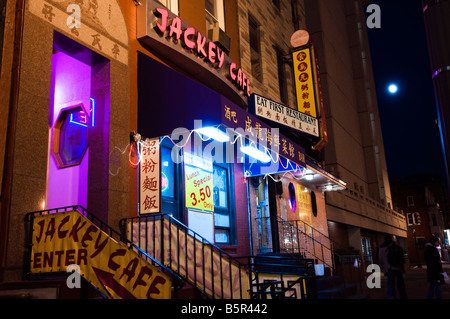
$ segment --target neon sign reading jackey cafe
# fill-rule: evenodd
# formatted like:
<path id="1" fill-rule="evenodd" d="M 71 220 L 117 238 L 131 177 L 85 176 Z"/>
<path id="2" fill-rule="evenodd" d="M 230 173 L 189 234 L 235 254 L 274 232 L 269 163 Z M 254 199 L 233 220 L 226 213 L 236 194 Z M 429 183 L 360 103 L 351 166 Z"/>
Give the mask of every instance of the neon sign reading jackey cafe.
<path id="1" fill-rule="evenodd" d="M 222 76 L 222 74 L 240 91 L 244 93 L 247 97 L 250 96 L 250 81 L 244 72 L 228 56 L 217 44 L 210 40 L 194 27 L 190 26 L 188 23 L 172 13 L 167 9 L 159 6 L 154 1 L 148 0 L 138 10 L 138 30 L 138 39 L 145 44 L 150 45 L 152 49 L 166 54 L 166 56 L 173 56 L 177 55 L 178 60 L 190 61 L 201 60 L 206 63 L 205 68 L 208 68 L 207 65 L 212 66 L 217 72 L 216 76 Z"/>

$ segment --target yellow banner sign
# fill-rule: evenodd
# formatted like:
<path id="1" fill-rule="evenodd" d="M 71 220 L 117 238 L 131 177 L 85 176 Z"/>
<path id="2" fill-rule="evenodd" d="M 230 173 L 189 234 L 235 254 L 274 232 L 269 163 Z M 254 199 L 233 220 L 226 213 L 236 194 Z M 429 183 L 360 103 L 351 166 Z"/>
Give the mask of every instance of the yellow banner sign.
<path id="1" fill-rule="evenodd" d="M 296 89 L 298 110 L 301 112 L 314 117 L 317 117 L 316 104 L 316 99 L 313 66 L 315 68 L 312 57 L 312 52 L 310 47 L 307 47 L 294 52 L 293 53 L 294 74 Z"/>
<path id="2" fill-rule="evenodd" d="M 116 241 L 101 230 L 89 220 L 77 211 L 38 216 L 34 220 L 33 229 L 31 265 L 31 273 L 66 272 L 68 266 L 74 264 L 80 266 L 80 274 L 90 281 L 104 295 L 111 298 L 134 299 L 169 299 L 171 295 L 171 281 L 169 277 L 161 272 L 131 249 L 124 244 Z"/>

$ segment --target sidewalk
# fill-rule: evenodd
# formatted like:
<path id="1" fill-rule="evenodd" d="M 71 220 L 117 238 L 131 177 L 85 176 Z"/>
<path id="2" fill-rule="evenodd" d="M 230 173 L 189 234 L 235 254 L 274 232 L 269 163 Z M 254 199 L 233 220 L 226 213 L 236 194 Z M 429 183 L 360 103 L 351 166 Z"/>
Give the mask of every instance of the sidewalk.
<path id="1" fill-rule="evenodd" d="M 404 277 L 408 299 L 426 299 L 426 292 L 429 285 L 427 279 L 426 266 L 422 266 L 422 268 L 412 267 L 404 273 Z M 387 299 L 387 279 L 384 275 L 381 279 L 381 288 L 368 289 L 366 286 L 365 291 L 370 295 L 370 299 Z M 450 299 L 450 284 L 441 285 L 442 299 Z M 443 270 L 450 275 L 450 263 L 443 263 Z M 397 292 L 397 299 L 399 298 L 398 291 Z"/>

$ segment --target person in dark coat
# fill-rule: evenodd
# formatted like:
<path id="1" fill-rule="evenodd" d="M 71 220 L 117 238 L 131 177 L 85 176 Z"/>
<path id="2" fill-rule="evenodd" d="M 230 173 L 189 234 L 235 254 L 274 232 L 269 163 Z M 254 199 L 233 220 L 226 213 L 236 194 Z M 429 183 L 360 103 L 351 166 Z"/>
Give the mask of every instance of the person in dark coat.
<path id="1" fill-rule="evenodd" d="M 435 236 L 432 236 L 429 243 L 425 244 L 425 250 L 424 255 L 427 267 L 427 281 L 429 282 L 429 286 L 427 290 L 426 299 L 441 299 L 441 290 L 440 285 L 442 282 L 442 274 L 443 270 L 439 252 L 437 248 L 436 248 L 439 244 L 439 238 Z"/>
<path id="2" fill-rule="evenodd" d="M 391 235 L 386 234 L 384 243 L 380 246 L 379 253 L 379 263 L 381 270 L 387 277 L 387 291 L 389 299 L 394 299 L 396 294 L 396 284 L 400 295 L 400 299 L 407 299 L 406 287 L 403 276 L 404 268 L 403 250 L 393 240 Z M 401 251 L 401 260 L 398 264 L 394 265 L 389 259 L 389 251 L 394 246 Z"/>

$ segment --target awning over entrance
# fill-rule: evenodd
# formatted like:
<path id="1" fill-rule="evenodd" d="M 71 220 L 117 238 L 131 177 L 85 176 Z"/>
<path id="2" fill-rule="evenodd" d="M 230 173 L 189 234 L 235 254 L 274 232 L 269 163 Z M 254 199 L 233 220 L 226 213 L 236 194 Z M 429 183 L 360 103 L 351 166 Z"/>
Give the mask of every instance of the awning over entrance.
<path id="1" fill-rule="evenodd" d="M 297 180 L 302 180 L 311 185 L 313 185 L 319 188 L 323 191 L 334 191 L 346 189 L 346 183 L 326 171 L 308 157 L 306 157 L 306 167 L 299 166 L 295 163 L 290 161 L 283 157 L 281 157 L 275 166 L 272 162 L 272 166 L 262 163 L 256 161 L 252 163 L 244 163 L 244 172 L 247 177 L 254 176 L 264 176 L 270 174 L 282 174 L 291 173 Z"/>
<path id="2" fill-rule="evenodd" d="M 330 185 L 334 187 L 345 188 L 345 184 L 326 172 L 307 158 L 304 148 L 294 142 L 279 132 L 277 128 L 271 127 L 261 120 L 250 114 L 241 107 L 235 104 L 219 93 L 160 63 L 143 54 L 138 52 L 138 132 L 144 137 L 170 136 L 175 132 L 198 130 L 199 120 L 202 127 L 216 127 L 228 134 L 231 142 L 235 142 L 240 137 L 246 145 L 256 147 L 271 157 L 271 161 L 265 164 L 258 161 L 246 165 L 247 176 L 272 174 L 278 172 L 289 171 L 303 178 L 309 178 L 308 171 L 313 172 L 317 177 L 314 182 L 323 187 Z"/>

